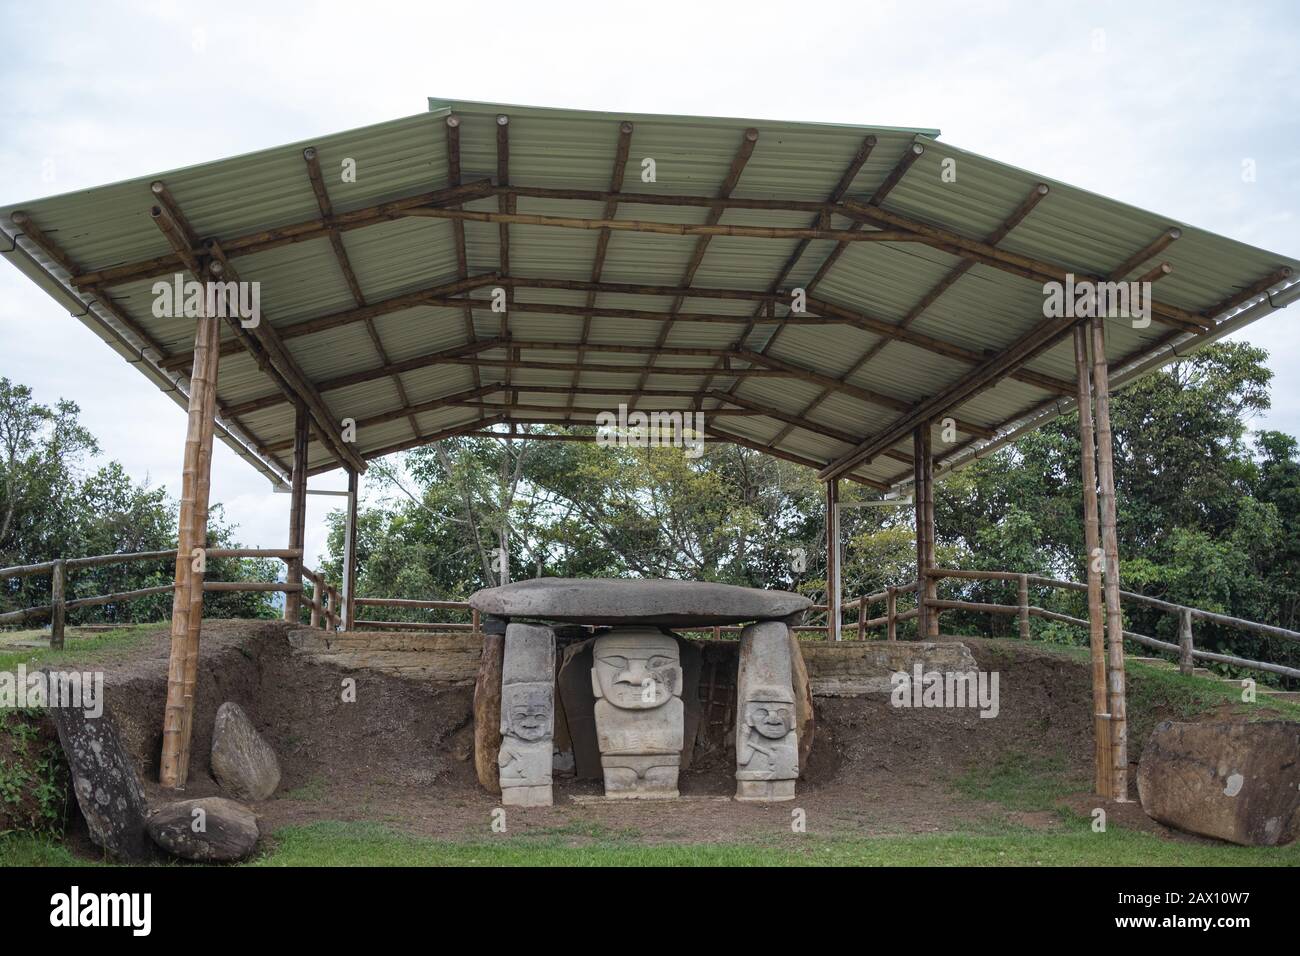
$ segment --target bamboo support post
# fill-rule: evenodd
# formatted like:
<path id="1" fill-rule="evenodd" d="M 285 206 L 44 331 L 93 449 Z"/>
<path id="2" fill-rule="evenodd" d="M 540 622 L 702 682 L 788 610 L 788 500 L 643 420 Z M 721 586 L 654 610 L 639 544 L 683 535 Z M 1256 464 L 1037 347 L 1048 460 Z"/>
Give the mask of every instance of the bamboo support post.
<path id="1" fill-rule="evenodd" d="M 1019 638 L 1023 640 L 1031 639 L 1029 605 L 1029 586 L 1027 574 L 1019 574 L 1018 579 Z"/>
<path id="2" fill-rule="evenodd" d="M 65 594 L 66 582 L 66 572 L 65 563 L 62 559 L 58 559 L 53 562 L 51 573 L 51 631 L 50 646 L 54 649 L 60 649 L 64 647 L 66 612 Z"/>
<path id="3" fill-rule="evenodd" d="M 1106 612 L 1109 704 L 1113 777 L 1113 800 L 1124 801 L 1128 800 L 1128 772 L 1125 670 L 1118 550 L 1116 497 L 1113 467 L 1113 442 L 1110 418 L 1108 374 L 1104 320 L 1096 316 L 1090 320 L 1097 456 L 1099 520 L 1104 557 L 1102 581 Z"/>
<path id="4" fill-rule="evenodd" d="M 827 588 L 827 624 L 826 635 L 828 641 L 841 641 L 842 609 L 841 576 L 839 546 L 840 531 L 839 522 L 839 482 L 835 479 L 825 482 Z"/>
<path id="5" fill-rule="evenodd" d="M 190 379 L 187 432 L 184 453 L 171 630 L 171 642 L 159 782 L 165 789 L 183 789 L 187 776 L 203 593 L 201 571 L 196 570 L 195 550 L 206 544 L 207 501 L 213 427 L 220 328 L 218 318 L 204 315 L 197 320 L 194 369 Z"/>
<path id="6" fill-rule="evenodd" d="M 1184 607 L 1179 613 L 1180 628 L 1179 641 L 1179 664 L 1180 672 L 1185 675 L 1192 675 L 1194 668 L 1192 618 L 1192 610 Z"/>
<path id="7" fill-rule="evenodd" d="M 310 417 L 304 404 L 300 403 L 296 406 L 290 491 L 290 512 L 288 548 L 299 551 L 299 556 L 287 561 L 286 580 L 291 583 L 300 582 L 303 575 L 303 561 L 301 555 L 305 539 L 305 514 L 307 483 L 308 446 L 310 435 Z M 297 625 L 301 615 L 301 595 L 297 592 L 288 592 L 286 596 L 284 607 L 284 621 Z"/>
<path id="8" fill-rule="evenodd" d="M 347 631 L 353 629 L 355 618 L 356 578 L 357 522 L 358 474 L 354 469 L 348 469 L 348 493 L 346 502 L 344 539 L 342 598 L 342 630 Z"/>
<path id="9" fill-rule="evenodd" d="M 1096 465 L 1096 448 L 1092 412 L 1092 389 L 1086 328 L 1079 324 L 1073 331 L 1077 382 L 1086 560 L 1089 642 L 1094 720 L 1095 790 L 1099 796 L 1110 796 L 1112 789 L 1112 773 L 1110 767 L 1110 754 L 1106 652 L 1101 573 L 1098 558 L 1100 554 L 1100 539 Z"/>

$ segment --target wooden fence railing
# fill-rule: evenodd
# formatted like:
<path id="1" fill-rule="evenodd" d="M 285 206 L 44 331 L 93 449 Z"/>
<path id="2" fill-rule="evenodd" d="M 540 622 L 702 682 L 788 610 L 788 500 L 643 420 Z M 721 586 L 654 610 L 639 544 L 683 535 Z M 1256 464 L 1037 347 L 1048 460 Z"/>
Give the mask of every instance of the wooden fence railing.
<path id="1" fill-rule="evenodd" d="M 174 583 L 67 600 L 69 575 L 77 570 L 104 565 L 150 561 L 175 561 L 177 551 L 172 549 L 163 551 L 127 553 L 60 559 L 35 564 L 0 568 L 0 580 L 49 574 L 51 603 L 0 613 L 0 625 L 24 623 L 48 617 L 51 628 L 51 647 L 60 648 L 64 646 L 67 611 L 134 600 L 174 591 Z M 319 573 L 303 568 L 303 577 L 312 582 L 312 626 L 319 626 L 322 617 L 338 626 L 338 594 L 336 589 L 329 587 Z M 301 592 L 304 588 L 302 582 L 204 581 L 204 592 Z M 210 548 L 205 551 L 205 559 L 236 558 L 279 559 L 287 563 L 302 556 L 300 549 L 226 549 Z"/>
<path id="2" fill-rule="evenodd" d="M 138 599 L 173 591 L 173 584 L 66 600 L 68 577 L 77 570 L 117 563 L 175 560 L 177 551 L 173 550 L 60 559 L 29 565 L 0 568 L 0 580 L 48 574 L 51 581 L 51 603 L 0 613 L 0 625 L 20 623 L 49 617 L 51 624 L 51 647 L 63 647 L 66 613 L 70 610 Z M 1300 679 L 1300 668 L 1197 649 L 1194 643 L 1194 623 L 1201 621 L 1300 643 L 1300 632 L 1181 605 L 1134 592 L 1120 591 L 1121 600 L 1142 604 L 1175 615 L 1180 623 L 1178 644 L 1125 630 L 1124 639 L 1177 655 L 1180 670 L 1190 675 L 1197 659 L 1227 664 Z M 937 598 L 926 602 L 935 612 L 958 611 L 1017 616 L 1019 637 L 1031 638 L 1030 619 L 1034 617 L 1088 628 L 1087 620 L 1030 604 L 1030 587 L 1086 592 L 1088 585 L 1027 573 L 936 568 L 928 573 L 936 580 L 946 579 L 1016 583 L 1018 600 L 1014 605 Z M 842 603 L 843 611 L 857 610 L 856 620 L 841 624 L 841 632 L 865 641 L 868 629 L 885 628 L 885 640 L 897 641 L 899 623 L 917 618 L 917 606 L 899 610 L 898 596 L 918 592 L 915 580 Z M 355 607 L 456 611 L 470 617 L 467 622 L 355 620 L 355 628 L 481 633 L 479 614 L 464 601 L 381 598 L 355 598 Z M 310 625 L 336 631 L 342 625 L 340 593 L 319 572 L 303 567 L 301 576 L 311 584 Z M 303 582 L 204 581 L 205 592 L 304 592 Z M 289 564 L 303 555 L 300 549 L 213 549 L 206 550 L 207 558 L 272 558 Z M 741 630 L 737 625 L 690 629 L 688 633 L 711 633 L 715 638 Z M 800 625 L 795 631 L 830 636 L 829 623 Z M 885 614 L 868 618 L 869 609 L 883 602 Z M 824 616 L 828 606 L 815 604 L 810 611 Z"/>

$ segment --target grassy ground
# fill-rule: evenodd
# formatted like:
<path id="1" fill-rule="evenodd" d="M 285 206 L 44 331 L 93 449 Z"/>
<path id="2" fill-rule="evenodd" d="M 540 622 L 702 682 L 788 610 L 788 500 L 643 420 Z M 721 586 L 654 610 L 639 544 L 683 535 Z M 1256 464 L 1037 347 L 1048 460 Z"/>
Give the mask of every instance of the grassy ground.
<path id="1" fill-rule="evenodd" d="M 565 829 L 525 836 L 495 835 L 461 842 L 429 839 L 400 833 L 375 823 L 322 822 L 279 830 L 263 852 L 246 866 L 924 866 L 1300 866 L 1300 844 L 1280 849 L 1248 848 L 1220 844 L 1172 842 L 1150 834 L 1118 829 L 1096 834 L 1082 818 L 1065 821 L 1061 832 L 1044 833 L 1018 827 L 1000 828 L 997 832 L 867 838 L 829 838 L 812 835 L 788 837 L 781 845 L 743 844 L 654 845 L 641 843 L 639 835 Z M 0 866 L 66 866 L 99 865 L 73 856 L 60 844 L 28 836 L 0 836 Z"/>
<path id="2" fill-rule="evenodd" d="M 321 822 L 278 829 L 248 866 L 588 866 L 917 866 L 1300 866 L 1300 843 L 1284 848 L 1246 848 L 1206 841 L 1173 840 L 1113 824 L 1105 833 L 1093 832 L 1090 819 L 1062 805 L 1064 797 L 1088 790 L 1089 781 L 1070 769 L 1065 758 L 1011 751 L 995 763 L 953 778 L 949 785 L 956 794 L 973 802 L 994 803 L 1006 807 L 1008 822 L 964 828 L 966 832 L 869 837 L 788 834 L 760 842 L 681 845 L 649 842 L 639 831 L 616 832 L 583 823 L 526 834 L 468 834 L 462 840 L 438 840 L 406 834 L 375 822 Z M 1183 676 L 1157 666 L 1130 662 L 1128 690 L 1132 735 L 1146 738 L 1158 717 L 1189 719 L 1230 707 L 1255 719 L 1300 719 L 1300 704 L 1259 696 L 1257 703 L 1243 704 L 1239 686 L 1208 678 Z M 0 670 L 58 662 L 73 655 L 81 662 L 129 645 L 149 627 L 144 625 L 75 641 L 74 651 L 0 650 Z M 0 833 L 0 866 L 102 866 L 104 861 L 79 858 L 50 837 Z M 1049 817 L 1047 829 L 1009 822 L 1026 812 Z M 1036 644 L 1049 652 L 1086 660 L 1086 649 Z M 302 799 L 321 784 L 315 780 L 300 789 Z"/>
<path id="3" fill-rule="evenodd" d="M 110 659 L 117 654 L 138 644 L 147 633 L 157 630 L 161 625 L 155 623 L 123 626 L 114 630 L 74 637 L 65 636 L 65 647 L 61 650 L 53 650 L 48 647 L 37 648 L 13 646 L 15 641 L 49 640 L 49 631 L 36 630 L 0 633 L 0 671 L 13 671 L 22 663 L 29 670 L 40 667 L 74 661 L 79 664 Z"/>

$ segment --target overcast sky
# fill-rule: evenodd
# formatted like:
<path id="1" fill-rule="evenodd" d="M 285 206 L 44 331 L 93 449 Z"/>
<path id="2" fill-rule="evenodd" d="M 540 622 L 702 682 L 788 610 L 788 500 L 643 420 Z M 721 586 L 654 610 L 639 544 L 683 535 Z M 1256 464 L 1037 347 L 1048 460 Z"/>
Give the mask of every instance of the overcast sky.
<path id="1" fill-rule="evenodd" d="M 1300 257 L 1300 108 L 1300 8 L 1294 3 L 917 3 L 905 2 L 671 3 L 410 3 L 39 3 L 0 2 L 0 201 L 13 202 L 109 183 L 421 112 L 428 97 L 647 113 L 660 112 L 939 128 L 952 144 L 1292 257 Z M 12 267 L 0 265 L 0 375 L 30 385 L 40 401 L 75 400 L 104 450 L 137 477 L 178 492 L 185 413 Z M 218 442 L 214 458 L 213 491 L 247 545 L 282 547 L 287 537 L 287 499 Z M 1254 425 L 1300 433 L 1300 305 L 1253 325 L 1243 337 L 1271 352 L 1274 410 Z M 310 498 L 307 528 L 308 558 L 324 550 L 324 516 L 338 498 Z M 312 487 L 343 487 L 337 474 L 312 480 Z M 1242 163 L 1253 159 L 1257 179 L 1243 183 Z"/>

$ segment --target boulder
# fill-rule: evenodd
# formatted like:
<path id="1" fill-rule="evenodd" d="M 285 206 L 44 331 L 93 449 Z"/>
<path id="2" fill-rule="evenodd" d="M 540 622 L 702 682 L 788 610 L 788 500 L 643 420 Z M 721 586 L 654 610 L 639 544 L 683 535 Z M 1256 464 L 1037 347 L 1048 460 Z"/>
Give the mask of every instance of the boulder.
<path id="1" fill-rule="evenodd" d="M 107 710 L 98 716 L 89 716 L 80 707 L 49 707 L 60 741 L 67 758 L 76 799 L 87 824 L 92 841 L 116 857 L 131 861 L 150 860 L 155 854 L 146 833 L 147 801 L 133 761 L 123 746 L 116 724 Z"/>
<path id="2" fill-rule="evenodd" d="M 800 778 L 806 773 L 814 739 L 816 722 L 812 696 L 811 684 L 807 666 L 803 656 L 801 643 L 792 628 L 789 632 L 789 639 L 792 675 L 792 688 L 795 702 L 796 724 Z"/>
<path id="3" fill-rule="evenodd" d="M 218 710 L 215 718 L 211 750 L 211 768 L 214 776 L 222 788 L 242 799 L 257 801 L 269 798 L 279 785 L 281 774 L 279 763 L 274 751 L 258 732 L 245 712 L 237 703 L 225 702 Z"/>
<path id="4" fill-rule="evenodd" d="M 805 613 L 812 601 L 792 592 L 755 589 L 715 583 L 651 579 L 585 579 L 537 578 L 479 591 L 472 595 L 469 604 L 481 614 L 498 618 L 606 625 L 635 624 L 675 627 L 704 627 L 768 620 L 782 620 Z"/>
<path id="5" fill-rule="evenodd" d="M 1300 826 L 1300 724 L 1289 721 L 1185 723 L 1166 721 L 1157 726 L 1143 751 L 1138 770 L 1138 791 L 1143 809 L 1151 818 L 1174 828 L 1243 845 L 1274 846 L 1294 841 Z"/>
<path id="6" fill-rule="evenodd" d="M 204 863 L 233 861 L 243 859 L 252 853 L 260 834 L 256 815 L 250 809 L 235 801 L 218 796 L 170 803 L 154 813 L 147 821 L 148 834 L 163 849 L 181 859 Z"/>

